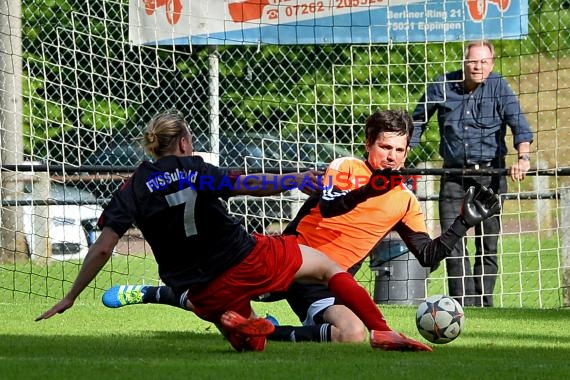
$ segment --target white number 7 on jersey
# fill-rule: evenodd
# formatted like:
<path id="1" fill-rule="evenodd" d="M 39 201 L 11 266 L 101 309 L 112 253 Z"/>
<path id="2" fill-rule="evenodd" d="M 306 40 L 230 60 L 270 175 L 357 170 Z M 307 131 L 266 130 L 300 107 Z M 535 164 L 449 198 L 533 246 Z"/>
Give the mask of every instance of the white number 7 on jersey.
<path id="1" fill-rule="evenodd" d="M 185 203 L 184 216 L 184 220 L 185 232 L 187 237 L 192 236 L 197 234 L 197 231 L 195 219 L 195 204 L 197 195 L 196 191 L 189 187 L 185 189 L 172 194 L 170 194 L 165 197 L 170 207 L 176 206 Z"/>

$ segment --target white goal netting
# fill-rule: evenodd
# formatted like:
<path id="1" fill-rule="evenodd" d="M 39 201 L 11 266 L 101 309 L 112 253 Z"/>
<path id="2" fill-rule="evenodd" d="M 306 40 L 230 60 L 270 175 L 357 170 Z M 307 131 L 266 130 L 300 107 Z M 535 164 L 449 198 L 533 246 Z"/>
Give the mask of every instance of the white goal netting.
<path id="1" fill-rule="evenodd" d="M 243 168 L 248 171 L 323 167 L 334 158 L 346 155 L 363 156 L 363 121 L 375 109 L 397 108 L 412 111 L 427 85 L 438 75 L 461 67 L 465 42 L 475 38 L 491 38 L 496 48 L 495 70 L 503 75 L 516 93 L 536 136 L 532 148 L 532 168 L 541 170 L 520 183 L 510 182 L 502 216 L 502 231 L 499 242 L 499 275 L 495 291 L 496 306 L 556 308 L 569 305 L 570 248 L 567 175 L 570 138 L 570 1 L 450 0 L 433 1 L 313 0 L 188 1 L 184 0 L 95 0 L 0 0 L 0 114 L 1 178 L 0 293 L 9 297 L 60 297 L 68 287 L 97 232 L 92 226 L 113 192 L 145 154 L 134 139 L 156 111 L 174 107 L 186 114 L 193 132 L 196 149 L 219 166 Z M 158 284 L 153 255 L 135 228 L 122 239 L 115 256 L 91 289 L 96 296 L 109 285 L 122 282 Z M 280 233 L 304 200 L 295 192 L 267 199 L 235 198 L 227 206 L 251 231 Z M 425 209 L 426 221 L 433 236 L 440 234 L 437 210 L 438 176 L 429 170 L 440 168 L 438 125 L 433 117 L 421 145 L 409 153 L 410 165 L 426 170 L 417 193 Z M 430 294 L 447 292 L 444 264 L 424 282 Z M 365 263 L 358 276 L 371 292 L 376 292 L 377 274 Z M 298 28 L 276 27 L 276 20 L 294 17 Z M 510 141 L 509 163 L 516 154 Z"/>

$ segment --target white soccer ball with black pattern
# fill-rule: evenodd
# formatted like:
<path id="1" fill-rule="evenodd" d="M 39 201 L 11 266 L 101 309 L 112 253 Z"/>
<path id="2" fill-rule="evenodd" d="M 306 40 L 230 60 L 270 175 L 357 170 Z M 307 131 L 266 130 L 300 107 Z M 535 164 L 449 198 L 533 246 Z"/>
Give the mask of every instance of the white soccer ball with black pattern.
<path id="1" fill-rule="evenodd" d="M 465 319 L 463 310 L 460 304 L 452 298 L 445 295 L 434 295 L 429 297 L 418 306 L 416 314 L 416 323 L 418 330 L 423 337 L 432 343 L 443 344 L 451 342 L 459 336 L 465 324 Z"/>

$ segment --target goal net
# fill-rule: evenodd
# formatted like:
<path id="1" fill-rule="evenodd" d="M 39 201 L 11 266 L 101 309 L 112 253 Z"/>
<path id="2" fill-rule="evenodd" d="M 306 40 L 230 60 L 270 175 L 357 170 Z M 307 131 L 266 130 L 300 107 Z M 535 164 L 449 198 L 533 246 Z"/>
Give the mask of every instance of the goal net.
<path id="1" fill-rule="evenodd" d="M 148 158 L 136 139 L 147 121 L 160 110 L 176 108 L 186 115 L 193 133 L 195 149 L 213 164 L 253 172 L 264 170 L 283 172 L 307 168 L 323 168 L 335 158 L 347 155 L 365 157 L 363 122 L 375 110 L 392 108 L 413 111 L 422 94 L 438 75 L 461 68 L 467 41 L 490 38 L 496 49 L 494 70 L 504 76 L 518 97 L 534 133 L 531 158 L 533 173 L 521 182 L 510 182 L 501 216 L 502 228 L 499 240 L 499 271 L 495 292 L 495 306 L 555 308 L 569 305 L 570 245 L 568 187 L 570 68 L 570 2 L 560 0 L 250 0 L 244 1 L 128 0 L 0 0 L 0 159 L 1 169 L 0 293 L 7 299 L 41 297 L 60 298 L 69 287 L 97 233 L 96 219 L 114 192 L 142 159 Z M 110 263 L 92 284 L 88 296 L 97 297 L 112 284 L 160 284 L 151 251 L 136 227 L 123 236 Z M 398 278 L 398 264 L 388 262 L 380 269 L 366 262 L 357 277 L 377 298 L 388 293 L 386 302 L 413 303 L 427 294 L 448 293 L 445 263 L 426 278 L 420 278 L 420 294 L 412 288 L 410 263 L 405 262 L 403 276 Z M 438 154 L 439 130 L 434 116 L 420 144 L 408 154 L 409 168 L 423 170 L 416 193 L 421 202 L 432 238 L 440 234 L 437 200 L 442 162 Z M 281 233 L 305 199 L 296 191 L 267 198 L 237 197 L 228 202 L 229 209 L 252 232 Z M 507 165 L 517 157 L 509 130 Z M 471 256 L 474 251 L 472 231 L 467 244 Z"/>

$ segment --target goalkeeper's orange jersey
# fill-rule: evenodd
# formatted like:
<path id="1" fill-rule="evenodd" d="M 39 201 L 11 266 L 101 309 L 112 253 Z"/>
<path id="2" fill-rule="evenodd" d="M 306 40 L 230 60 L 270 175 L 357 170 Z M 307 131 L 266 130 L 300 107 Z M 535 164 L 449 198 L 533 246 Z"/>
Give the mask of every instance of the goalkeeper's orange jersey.
<path id="1" fill-rule="evenodd" d="M 416 197 L 403 183 L 396 186 L 385 194 L 371 198 L 359 204 L 352 210 L 342 215 L 329 218 L 323 218 L 318 205 L 312 209 L 309 214 L 303 217 L 297 226 L 298 242 L 319 250 L 335 261 L 345 270 L 359 262 L 369 254 L 373 247 L 399 223 L 405 224 L 411 231 L 423 233 L 427 233 L 424 215 Z M 344 193 L 364 185 L 371 176 L 371 171 L 364 161 L 354 158 L 347 157 L 334 160 L 330 165 L 325 174 L 324 180 L 326 187 L 331 188 L 333 184 Z"/>

